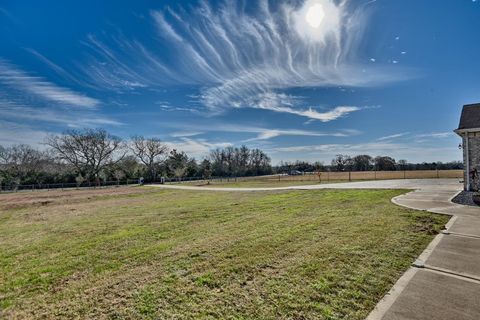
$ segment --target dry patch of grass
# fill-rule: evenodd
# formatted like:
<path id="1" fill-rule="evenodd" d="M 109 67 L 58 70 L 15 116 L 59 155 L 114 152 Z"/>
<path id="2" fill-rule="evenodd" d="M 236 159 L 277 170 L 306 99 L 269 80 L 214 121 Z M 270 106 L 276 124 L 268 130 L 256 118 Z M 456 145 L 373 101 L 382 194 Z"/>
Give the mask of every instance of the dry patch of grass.
<path id="1" fill-rule="evenodd" d="M 389 199 L 405 191 L 391 190 L 328 190 L 250 193 L 225 193 L 129 188 L 116 195 L 114 191 L 89 198 L 77 192 L 63 198 L 61 192 L 52 202 L 42 206 L 36 204 L 0 209 L 0 317 L 11 318 L 181 319 L 198 318 L 243 319 L 363 319 L 447 221 L 448 217 L 400 208 L 392 204 Z"/>

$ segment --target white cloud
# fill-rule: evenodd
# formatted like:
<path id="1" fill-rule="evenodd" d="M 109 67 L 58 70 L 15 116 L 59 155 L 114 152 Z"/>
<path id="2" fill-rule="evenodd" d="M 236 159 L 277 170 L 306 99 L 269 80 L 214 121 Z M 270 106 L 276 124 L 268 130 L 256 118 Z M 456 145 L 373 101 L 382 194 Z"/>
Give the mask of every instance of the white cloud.
<path id="1" fill-rule="evenodd" d="M 169 9 L 152 11 L 150 16 L 157 31 L 159 41 L 156 46 L 150 45 L 148 49 L 138 41 L 117 37 L 113 38 L 114 46 L 123 48 L 120 55 L 91 35 L 86 44 L 93 50 L 92 61 L 85 68 L 85 72 L 96 84 L 115 89 L 135 89 L 131 82 L 153 87 L 168 84 L 184 84 L 195 85 L 202 88 L 197 100 L 211 113 L 220 113 L 230 108 L 266 108 L 259 105 L 266 95 L 282 94 L 285 90 L 301 87 L 305 88 L 338 86 L 359 87 L 372 86 L 410 78 L 410 71 L 374 64 L 363 65 L 355 54 L 361 41 L 366 18 L 365 6 L 355 6 L 354 1 L 308 0 L 308 4 L 319 3 L 327 14 L 320 23 L 321 30 L 313 30 L 307 38 L 298 33 L 311 27 L 303 25 L 302 13 L 308 7 L 289 2 L 283 3 L 262 0 L 248 12 L 234 1 L 225 1 L 213 8 L 206 2 L 200 2 L 199 6 L 176 11 Z M 296 101 L 295 105 L 278 105 L 269 108 L 273 111 L 284 112 L 321 121 L 330 121 L 355 110 L 351 107 L 338 107 L 325 115 Z M 162 52 L 162 58 L 154 54 L 157 50 Z"/>
<path id="2" fill-rule="evenodd" d="M 446 138 L 454 135 L 453 132 L 438 132 L 436 133 L 420 134 L 415 137 L 419 138 Z"/>
<path id="3" fill-rule="evenodd" d="M 189 131 L 181 131 L 179 132 L 175 132 L 170 134 L 171 137 L 177 138 L 186 137 L 190 137 L 197 136 L 203 134 L 203 132 Z"/>
<path id="4" fill-rule="evenodd" d="M 409 132 L 403 132 L 405 133 L 400 133 L 386 136 L 378 138 L 377 141 L 393 140 L 394 139 L 398 138 L 403 137 L 409 134 Z"/>
<path id="5" fill-rule="evenodd" d="M 396 159 L 405 159 L 411 162 L 436 161 L 451 161 L 461 159 L 461 153 L 455 145 L 442 147 L 423 145 L 414 145 L 402 143 L 384 142 L 366 142 L 368 143 L 350 144 L 327 144 L 281 147 L 266 149 L 266 152 L 272 155 L 272 159 L 276 161 L 290 161 L 299 159 L 299 153 L 301 153 L 301 159 L 312 161 L 323 161 L 328 164 L 336 154 L 347 154 L 353 156 L 360 154 L 368 154 L 373 156 L 382 155 L 392 156 Z"/>
<path id="6" fill-rule="evenodd" d="M 309 118 L 315 120 L 319 120 L 322 122 L 327 122 L 332 121 L 347 115 L 350 113 L 361 110 L 360 108 L 353 106 L 339 106 L 325 112 L 320 112 L 312 108 L 304 109 L 299 109 L 292 107 L 295 103 L 295 98 L 284 94 L 266 93 L 261 95 L 259 101 L 250 102 L 251 107 L 283 113 L 288 113 Z"/>
<path id="7" fill-rule="evenodd" d="M 75 83 L 81 86 L 84 86 L 88 87 L 88 84 L 87 84 L 82 81 L 77 77 L 74 76 L 68 72 L 63 68 L 46 57 L 37 51 L 31 48 L 25 48 L 26 51 L 30 53 L 40 61 L 50 68 L 51 69 L 57 74 L 64 79 L 65 79 L 72 83 Z"/>
<path id="8" fill-rule="evenodd" d="M 350 136 L 355 135 L 355 133 L 349 132 L 321 132 L 301 130 L 290 130 L 268 129 L 259 129 L 254 130 L 250 129 L 250 131 L 255 131 L 259 132 L 256 138 L 249 139 L 244 142 L 263 140 L 268 140 L 276 137 L 283 136 L 300 136 L 323 137 L 346 137 Z"/>
<path id="9" fill-rule="evenodd" d="M 324 137 L 348 137 L 360 135 L 363 132 L 353 129 L 344 129 L 330 132 L 293 129 L 280 129 L 259 127 L 237 124 L 217 124 L 209 126 L 192 124 L 185 127 L 185 131 L 175 132 L 169 135 L 176 137 L 186 137 L 185 133 L 192 136 L 196 133 L 200 134 L 206 132 L 242 133 L 243 134 L 255 134 L 255 137 L 240 142 L 247 142 L 263 140 L 267 140 L 281 136 L 301 136 Z M 181 124 L 175 123 L 170 125 L 174 126 L 178 129 Z M 168 124 L 163 125 L 168 127 Z"/>
<path id="10" fill-rule="evenodd" d="M 120 126 L 122 123 L 112 119 L 102 117 L 92 113 L 78 110 L 67 112 L 58 109 L 50 108 L 33 107 L 21 105 L 13 102 L 4 100 L 0 96 L 0 118 L 28 121 L 37 123 L 42 122 L 62 125 L 70 127 L 88 127 L 103 126 L 107 125 L 112 126 Z"/>
<path id="11" fill-rule="evenodd" d="M 13 89 L 18 91 L 22 94 L 32 94 L 45 100 L 68 106 L 73 106 L 91 108 L 96 106 L 101 102 L 96 99 L 77 93 L 69 89 L 58 86 L 39 77 L 32 76 L 1 59 L 0 60 L 0 83 Z"/>
<path id="12" fill-rule="evenodd" d="M 206 140 L 202 139 L 192 139 L 184 137 L 177 141 L 169 141 L 165 143 L 170 149 L 174 149 L 179 150 L 186 152 L 189 156 L 197 158 L 201 158 L 206 157 L 211 150 L 218 148 L 223 148 L 228 147 L 233 145 L 228 142 L 210 142 Z"/>
<path id="13" fill-rule="evenodd" d="M 0 120 L 0 145 L 5 146 L 9 146 L 17 144 L 26 144 L 38 146 L 41 146 L 41 144 L 45 139 L 49 133 L 45 131 L 36 129 L 26 125 L 8 121 Z"/>

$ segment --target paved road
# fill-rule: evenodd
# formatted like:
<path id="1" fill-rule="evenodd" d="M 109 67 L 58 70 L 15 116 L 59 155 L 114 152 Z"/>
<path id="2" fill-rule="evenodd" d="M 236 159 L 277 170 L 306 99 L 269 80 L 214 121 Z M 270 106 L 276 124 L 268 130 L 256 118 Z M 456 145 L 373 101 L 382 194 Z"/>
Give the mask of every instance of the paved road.
<path id="1" fill-rule="evenodd" d="M 170 184 L 160 185 L 151 185 L 149 186 L 171 189 L 193 190 L 214 191 L 236 192 L 243 191 L 261 191 L 284 190 L 301 190 L 324 189 L 399 189 L 442 190 L 451 191 L 455 193 L 461 190 L 461 186 L 457 179 L 400 179 L 396 180 L 382 180 L 357 182 L 326 184 L 321 184 L 298 186 L 276 187 L 259 187 L 239 188 L 217 187 L 191 186 L 184 184 L 180 184 L 174 185 Z"/>
<path id="2" fill-rule="evenodd" d="M 480 320 L 480 209 L 454 204 L 450 200 L 462 189 L 462 185 L 455 179 L 407 179 L 329 184 L 272 188 L 225 188 L 213 187 L 209 188 L 178 185 L 154 185 L 158 187 L 172 189 L 232 192 L 286 190 L 343 189 L 411 189 L 415 191 L 397 197 L 391 200 L 396 204 L 410 208 L 453 216 L 444 232 L 437 236 L 412 266 L 398 281 L 390 291 L 379 303 L 369 316 L 367 320 L 428 320 L 432 319 L 441 320 L 450 320 L 457 319 Z"/>

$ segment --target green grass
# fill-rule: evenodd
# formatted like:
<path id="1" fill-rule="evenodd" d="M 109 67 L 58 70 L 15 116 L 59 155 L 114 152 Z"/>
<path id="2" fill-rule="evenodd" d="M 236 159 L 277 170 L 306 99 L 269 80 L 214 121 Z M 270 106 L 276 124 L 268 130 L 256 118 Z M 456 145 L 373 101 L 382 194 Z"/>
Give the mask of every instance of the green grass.
<path id="1" fill-rule="evenodd" d="M 32 318 L 185 319 L 364 319 L 379 300 L 422 251 L 446 222 L 448 217 L 397 207 L 390 202 L 391 198 L 404 192 L 397 190 L 328 190 L 251 193 L 225 193 L 146 189 L 145 192 L 132 195 L 91 197 L 88 201 L 55 202 L 45 206 L 29 206 L 0 210 L 0 318 Z"/>

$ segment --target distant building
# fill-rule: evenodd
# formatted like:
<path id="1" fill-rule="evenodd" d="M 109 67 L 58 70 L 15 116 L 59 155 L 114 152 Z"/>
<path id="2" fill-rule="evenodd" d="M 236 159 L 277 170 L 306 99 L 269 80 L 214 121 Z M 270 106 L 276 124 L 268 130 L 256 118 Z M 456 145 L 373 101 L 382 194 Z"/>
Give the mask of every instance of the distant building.
<path id="1" fill-rule="evenodd" d="M 479 176 L 480 170 L 480 103 L 477 104 L 465 105 L 462 110 L 460 122 L 458 129 L 454 130 L 463 140 L 462 146 L 463 148 L 464 174 L 464 190 L 478 191 L 480 186 L 480 180 Z"/>

